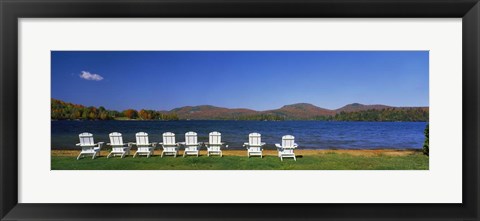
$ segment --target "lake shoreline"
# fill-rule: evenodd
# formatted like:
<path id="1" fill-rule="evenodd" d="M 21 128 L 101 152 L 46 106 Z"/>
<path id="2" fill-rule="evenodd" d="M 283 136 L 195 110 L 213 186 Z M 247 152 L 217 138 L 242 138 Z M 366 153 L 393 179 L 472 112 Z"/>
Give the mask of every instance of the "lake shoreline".
<path id="1" fill-rule="evenodd" d="M 314 149 L 299 149 L 295 150 L 296 156 L 315 156 L 329 154 L 343 154 L 355 156 L 370 156 L 368 157 L 377 156 L 405 156 L 419 154 L 423 154 L 421 149 L 361 149 L 363 150 L 356 149 Z M 51 156 L 69 156 L 76 157 L 79 153 L 80 149 L 74 150 L 61 150 L 51 149 Z M 222 150 L 224 156 L 246 156 L 246 150 Z M 277 156 L 277 150 L 264 150 L 264 156 Z M 199 152 L 201 156 L 207 156 L 207 151 L 203 149 Z M 160 156 L 162 150 L 160 149 L 156 149 L 154 155 Z M 105 156 L 110 152 L 106 150 L 102 150 L 100 156 Z M 179 155 L 183 155 L 183 150 L 180 148 Z M 136 152 L 132 149 L 130 158 Z"/>
<path id="2" fill-rule="evenodd" d="M 307 121 L 330 122 L 430 122 L 427 120 L 412 121 L 386 120 L 377 121 L 361 120 L 337 120 L 315 119 L 298 119 L 276 120 L 247 120 L 225 119 L 186 119 L 172 120 L 150 119 L 103 119 L 105 120 L 99 119 L 51 119 L 51 121 L 107 121 L 131 121 L 136 122 L 134 121 L 145 122 L 165 122 L 188 121 L 264 121 L 271 122 L 294 121 Z"/>

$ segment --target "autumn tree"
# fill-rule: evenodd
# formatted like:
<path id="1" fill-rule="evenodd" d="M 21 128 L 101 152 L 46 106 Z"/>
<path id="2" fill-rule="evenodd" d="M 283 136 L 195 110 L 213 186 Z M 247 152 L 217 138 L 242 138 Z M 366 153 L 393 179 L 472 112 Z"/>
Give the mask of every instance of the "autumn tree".
<path id="1" fill-rule="evenodd" d="M 138 118 L 138 114 L 136 110 L 132 109 L 128 109 L 128 110 L 123 111 L 125 117 L 129 118 L 130 119 L 134 119 Z"/>
<path id="2" fill-rule="evenodd" d="M 144 120 L 148 120 L 152 118 L 149 117 L 149 115 L 148 111 L 147 111 L 143 109 L 139 111 L 138 114 L 140 118 Z"/>

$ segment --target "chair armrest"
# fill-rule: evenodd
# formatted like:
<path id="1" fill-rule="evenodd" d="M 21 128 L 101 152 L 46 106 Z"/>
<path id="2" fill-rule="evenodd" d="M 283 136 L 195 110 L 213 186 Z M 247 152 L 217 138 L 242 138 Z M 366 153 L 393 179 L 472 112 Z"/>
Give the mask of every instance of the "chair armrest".
<path id="1" fill-rule="evenodd" d="M 275 145 L 277 148 L 281 148 L 283 147 L 279 144 L 275 144 Z"/>
<path id="2" fill-rule="evenodd" d="M 263 141 L 260 145 L 262 146 L 266 145 L 265 141 L 264 143 Z"/>
<path id="3" fill-rule="evenodd" d="M 155 142 L 153 142 L 151 143 L 152 147 L 156 147 L 157 145 L 157 143 Z"/>
<path id="4" fill-rule="evenodd" d="M 294 147 L 297 148 L 298 146 L 298 144 L 296 143 L 294 143 Z"/>
<path id="5" fill-rule="evenodd" d="M 98 145 L 94 147 L 94 150 L 101 150 L 102 146 L 103 146 L 104 142 L 99 142 L 95 144 Z"/>
<path id="6" fill-rule="evenodd" d="M 77 143 L 76 146 L 81 146 L 81 143 Z"/>
<path id="7" fill-rule="evenodd" d="M 105 144 L 111 146 L 111 143 L 110 143 Z"/>

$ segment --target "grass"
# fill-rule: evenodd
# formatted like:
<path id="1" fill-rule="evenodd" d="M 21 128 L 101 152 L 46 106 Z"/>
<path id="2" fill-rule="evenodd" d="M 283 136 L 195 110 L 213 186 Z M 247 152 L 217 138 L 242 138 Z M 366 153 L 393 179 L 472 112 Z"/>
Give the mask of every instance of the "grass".
<path id="1" fill-rule="evenodd" d="M 304 151 L 297 154 L 297 162 L 290 158 L 284 159 L 283 163 L 276 155 L 274 151 L 266 152 L 267 156 L 263 158 L 257 157 L 246 158 L 245 151 L 225 151 L 225 156 L 221 158 L 217 156 L 207 157 L 205 153 L 199 157 L 189 156 L 185 158 L 178 156 L 175 158 L 171 156 L 166 156 L 162 158 L 158 155 L 149 158 L 143 157 L 138 157 L 134 158 L 130 156 L 122 159 L 118 157 L 108 159 L 105 157 L 107 152 L 102 152 L 102 156 L 93 160 L 87 157 L 77 160 L 75 155 L 79 151 L 64 151 L 52 152 L 51 165 L 51 170 L 428 170 L 429 166 L 429 158 L 418 151 L 411 151 L 385 150 L 381 151 L 355 150 L 350 151 L 342 150 Z"/>

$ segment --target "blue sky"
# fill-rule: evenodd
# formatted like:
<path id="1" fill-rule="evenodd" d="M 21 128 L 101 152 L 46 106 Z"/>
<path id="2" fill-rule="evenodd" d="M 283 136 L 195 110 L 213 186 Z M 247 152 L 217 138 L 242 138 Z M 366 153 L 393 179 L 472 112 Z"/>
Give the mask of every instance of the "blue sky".
<path id="1" fill-rule="evenodd" d="M 382 104 L 394 106 L 429 106 L 429 51 L 52 51 L 51 56 L 51 97 L 69 102 L 91 106 L 103 106 L 108 109 L 123 110 L 128 108 L 141 109 L 166 110 L 184 106 L 209 105 L 232 108 L 247 108 L 257 110 L 275 109 L 287 104 L 300 103 L 310 103 L 320 107 L 335 109 L 350 103 L 375 104 Z"/>

